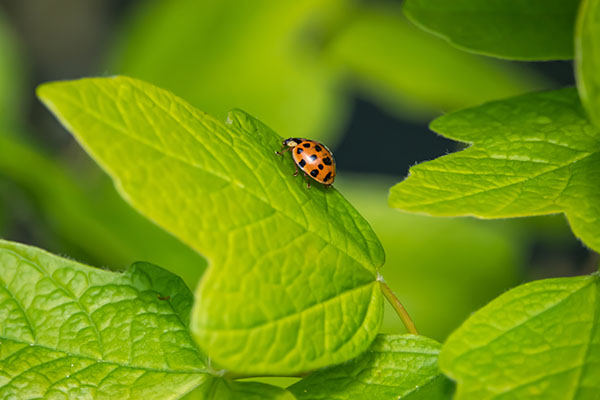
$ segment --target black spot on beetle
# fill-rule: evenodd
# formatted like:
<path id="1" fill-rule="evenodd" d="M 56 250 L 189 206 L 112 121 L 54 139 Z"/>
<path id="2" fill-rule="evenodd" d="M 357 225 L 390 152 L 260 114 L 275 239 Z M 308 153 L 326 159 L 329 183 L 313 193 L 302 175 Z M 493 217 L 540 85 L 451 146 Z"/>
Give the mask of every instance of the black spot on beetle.
<path id="1" fill-rule="evenodd" d="M 331 177 L 331 172 L 329 172 L 325 177 L 323 180 L 325 182 L 327 182 Z"/>
<path id="2" fill-rule="evenodd" d="M 332 161 L 331 158 L 327 157 L 323 159 L 323 163 L 326 165 L 332 165 Z"/>
<path id="3" fill-rule="evenodd" d="M 315 161 L 317 159 L 317 155 L 313 155 L 315 154 L 312 155 L 309 157 L 310 161 Z"/>
<path id="4" fill-rule="evenodd" d="M 313 169 L 310 173 L 311 176 L 316 178 L 318 176 L 319 172 L 319 170 L 315 169 Z"/>
<path id="5" fill-rule="evenodd" d="M 310 143 L 305 143 L 304 142 L 303 147 L 308 148 L 310 148 L 311 144 L 310 146 Z"/>
<path id="6" fill-rule="evenodd" d="M 302 168 L 304 168 L 305 164 L 306 166 L 306 161 L 303 159 L 297 164 Z"/>
<path id="7" fill-rule="evenodd" d="M 303 149 L 301 148 L 297 148 L 297 154 L 301 154 L 303 151 Z"/>
<path id="8" fill-rule="evenodd" d="M 321 171 L 324 167 L 322 164 L 319 164 L 318 167 Z"/>
<path id="9" fill-rule="evenodd" d="M 319 152 L 323 149 L 318 145 L 315 145 L 315 149 L 318 153 Z"/>

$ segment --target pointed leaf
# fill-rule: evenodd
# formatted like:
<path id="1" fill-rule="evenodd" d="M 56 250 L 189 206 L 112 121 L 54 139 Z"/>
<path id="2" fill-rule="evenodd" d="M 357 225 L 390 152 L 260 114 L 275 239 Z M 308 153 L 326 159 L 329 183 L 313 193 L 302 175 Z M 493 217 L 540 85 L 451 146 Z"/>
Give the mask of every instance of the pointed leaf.
<path id="1" fill-rule="evenodd" d="M 482 54 L 505 58 L 521 60 L 538 60 L 569 59 L 573 57 L 573 36 L 575 17 L 579 0 L 466 0 L 407 0 L 403 9 L 410 19 L 427 30 L 439 35 L 458 47 Z"/>
<path id="2" fill-rule="evenodd" d="M 437 342 L 424 337 L 412 335 L 379 335 L 367 352 L 355 359 L 346 363 L 314 372 L 289 388 L 298 400 L 337 399 L 354 399 L 363 398 L 373 400 L 434 400 L 451 399 L 452 384 L 439 370 L 437 363 L 440 346 Z"/>
<path id="3" fill-rule="evenodd" d="M 582 0 L 577 23 L 575 39 L 576 47 L 575 45 L 576 53 L 575 68 L 579 93 L 590 118 L 600 128 L 600 13 L 600 0 Z"/>
<path id="4" fill-rule="evenodd" d="M 458 382 L 456 400 L 475 399 L 479 400 L 498 399 L 560 400 L 567 399 L 581 400 L 598 398 L 600 391 L 600 296 L 599 276 L 551 279 L 532 282 L 518 287 L 502 295 L 474 314 L 456 331 L 452 334 L 444 345 L 440 357 L 440 366 L 445 373 Z"/>
<path id="5" fill-rule="evenodd" d="M 205 364 L 188 331 L 188 318 L 193 297 L 181 279 L 158 267 L 145 263 L 135 264 L 122 274 L 89 267 L 45 252 L 35 248 L 0 240 L 0 359 L 0 398 L 67 398 L 176 399 L 205 380 Z"/>
<path id="6" fill-rule="evenodd" d="M 231 114 L 227 125 L 199 111 L 170 93 L 140 81 L 119 77 L 45 84 L 38 89 L 39 96 L 115 180 L 122 194 L 134 207 L 209 258 L 212 263 L 197 291 L 192 327 L 201 346 L 217 364 L 242 374 L 292 374 L 347 360 L 365 351 L 375 336 L 382 318 L 382 298 L 377 282 L 377 267 L 383 264 L 384 253 L 369 225 L 335 189 L 316 186 L 307 191 L 303 177 L 293 177 L 293 162 L 287 153 L 285 157 L 275 155 L 283 139 L 257 120 L 240 111 Z"/>
<path id="7" fill-rule="evenodd" d="M 412 167 L 409 177 L 391 189 L 390 205 L 407 211 L 424 212 L 440 216 L 472 215 L 488 218 L 514 217 L 565 212 L 575 234 L 593 249 L 600 250 L 600 186 L 596 184 L 600 175 L 600 131 L 589 122 L 573 87 L 562 90 L 530 94 L 451 113 L 437 119 L 431 125 L 432 129 L 450 138 L 474 144 L 469 149 Z"/>

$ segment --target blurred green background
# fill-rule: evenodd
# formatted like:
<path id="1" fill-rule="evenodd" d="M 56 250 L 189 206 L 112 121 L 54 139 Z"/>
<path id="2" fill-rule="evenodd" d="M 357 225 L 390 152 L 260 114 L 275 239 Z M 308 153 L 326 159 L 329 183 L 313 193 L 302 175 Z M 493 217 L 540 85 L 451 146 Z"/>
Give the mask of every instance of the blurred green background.
<path id="1" fill-rule="evenodd" d="M 36 85 L 47 80 L 126 74 L 169 89 L 203 110 L 221 118 L 234 106 L 248 111 L 286 137 L 297 136 L 322 140 L 334 150 L 339 169 L 336 187 L 369 219 L 386 249 L 387 262 L 380 272 L 409 310 L 422 333 L 441 341 L 473 311 L 512 286 L 531 279 L 579 274 L 593 270 L 594 256 L 572 237 L 563 216 L 495 221 L 468 219 L 441 219 L 405 214 L 387 207 L 387 189 L 405 177 L 410 165 L 458 150 L 462 147 L 427 130 L 428 121 L 443 112 L 525 92 L 574 84 L 571 62 L 515 63 L 467 54 L 409 24 L 402 15 L 399 2 L 334 0 L 173 0 L 169 1 L 1 0 L 0 9 L 0 237 L 31 244 L 97 266 L 120 269 L 137 260 L 147 260 L 180 274 L 193 289 L 207 264 L 205 260 L 135 212 L 121 200 L 107 178 L 33 96 Z M 387 333 L 403 331 L 398 318 L 388 309 L 383 328 Z"/>

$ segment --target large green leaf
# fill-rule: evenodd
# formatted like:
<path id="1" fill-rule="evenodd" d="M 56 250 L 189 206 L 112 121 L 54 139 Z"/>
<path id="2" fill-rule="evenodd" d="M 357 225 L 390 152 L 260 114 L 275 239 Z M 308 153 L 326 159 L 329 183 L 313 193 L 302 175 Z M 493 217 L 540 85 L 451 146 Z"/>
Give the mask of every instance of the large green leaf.
<path id="1" fill-rule="evenodd" d="M 492 56 L 522 60 L 536 60 L 569 59 L 573 57 L 573 32 L 579 0 L 452 0 L 407 0 L 404 5 L 404 11 L 410 19 L 423 28 L 441 36 L 460 48 Z"/>
<path id="2" fill-rule="evenodd" d="M 241 374 L 292 374 L 347 360 L 365 351 L 375 336 L 382 318 L 382 298 L 377 281 L 377 267 L 383 264 L 384 253 L 378 240 L 368 224 L 335 189 L 315 186 L 308 191 L 302 177 L 293 177 L 293 160 L 274 154 L 281 145 L 281 137 L 258 121 L 239 111 L 231 113 L 225 124 L 197 110 L 171 93 L 129 78 L 117 77 L 45 84 L 38 89 L 39 96 L 115 180 L 120 193 L 137 209 L 209 258 L 212 265 L 205 275 L 197 291 L 192 327 L 200 344 L 217 364 Z"/>
<path id="3" fill-rule="evenodd" d="M 224 120 L 228 111 L 236 107 L 245 109 L 288 137 L 307 137 L 320 138 L 331 137 L 340 121 L 337 115 L 347 107 L 336 91 L 335 72 L 322 66 L 317 55 L 339 15 L 347 11 L 349 0 L 306 0 L 284 1 L 257 0 L 246 2 L 231 0 L 174 0 L 165 2 L 147 2 L 137 9 L 126 22 L 127 29 L 120 36 L 119 53 L 110 70 L 116 73 L 139 78 L 173 91 L 200 109 Z"/>
<path id="4" fill-rule="evenodd" d="M 94 268 L 55 256 L 35 248 L 0 240 L 0 360 L 0 398 L 63 398 L 176 399 L 207 379 L 203 357 L 197 349 L 188 330 L 189 317 L 193 296 L 181 279 L 158 267 L 145 263 L 136 263 L 122 274 Z"/>
<path id="5" fill-rule="evenodd" d="M 600 250 L 600 187 L 597 183 L 600 172 L 600 131 L 589 122 L 573 87 L 562 90 L 532 94 L 490 103 L 477 107 L 448 114 L 433 121 L 431 128 L 447 137 L 475 144 L 469 149 L 412 167 L 409 178 L 391 189 L 390 205 L 410 211 L 423 212 L 440 216 L 471 215 L 488 218 L 514 217 L 565 212 L 575 234 L 593 249 Z"/>
<path id="6" fill-rule="evenodd" d="M 440 372 L 437 362 L 440 346 L 437 342 L 421 336 L 409 335 L 379 335 L 369 350 L 359 357 L 347 363 L 317 371 L 288 388 L 300 400 L 337 399 L 403 400 L 427 400 L 450 399 L 453 388 L 451 382 Z"/>
<path id="7" fill-rule="evenodd" d="M 579 93 L 583 104 L 593 122 L 600 128 L 600 0 L 582 0 L 577 23 L 575 39 L 576 58 L 575 67 Z"/>
<path id="8" fill-rule="evenodd" d="M 330 58 L 348 70 L 352 82 L 390 108 L 392 112 L 404 111 L 404 116 L 411 117 L 426 112 L 430 113 L 476 105 L 486 101 L 523 93 L 543 87 L 541 79 L 528 71 L 526 67 L 463 52 L 451 46 L 442 40 L 424 32 L 410 24 L 402 15 L 399 7 L 390 6 L 366 7 L 357 12 L 355 17 L 332 41 L 327 50 Z"/>
<path id="9" fill-rule="evenodd" d="M 490 399 L 528 399 L 532 400 L 597 399 L 600 392 L 600 298 L 599 276 L 551 279 L 529 283 L 518 287 L 502 295 L 469 318 L 444 344 L 440 358 L 440 365 L 443 371 L 458 382 L 456 400 L 469 399 L 483 400 Z"/>
<path id="10" fill-rule="evenodd" d="M 119 197 L 110 183 L 105 181 L 104 177 L 95 177 L 91 170 L 76 176 L 62 164 L 48 156 L 34 146 L 22 140 L 18 140 L 16 135 L 3 135 L 0 131 L 0 176 L 15 184 L 26 192 L 40 209 L 43 216 L 36 224 L 48 224 L 54 235 L 53 242 L 59 238 L 67 244 L 51 250 L 64 252 L 66 246 L 71 256 L 83 257 L 101 265 L 116 269 L 141 259 L 163 266 L 183 278 L 190 287 L 195 287 L 207 262 L 191 249 L 140 215 Z M 11 215 L 15 210 L 7 210 Z"/>
<path id="11" fill-rule="evenodd" d="M 519 220 L 487 221 L 462 218 L 436 218 L 399 212 L 387 206 L 386 196 L 393 178 L 377 176 L 356 176 L 345 179 L 349 174 L 343 174 L 337 185 L 351 202 L 370 223 L 386 250 L 386 262 L 382 272 L 388 285 L 392 288 L 406 307 L 419 330 L 420 334 L 442 341 L 473 312 L 510 288 L 519 284 L 523 279 L 521 272 L 525 263 L 525 254 L 529 241 Z M 386 304 L 382 332 L 404 332 L 401 321 L 392 309 Z M 565 237 L 574 241 L 567 227 Z"/>

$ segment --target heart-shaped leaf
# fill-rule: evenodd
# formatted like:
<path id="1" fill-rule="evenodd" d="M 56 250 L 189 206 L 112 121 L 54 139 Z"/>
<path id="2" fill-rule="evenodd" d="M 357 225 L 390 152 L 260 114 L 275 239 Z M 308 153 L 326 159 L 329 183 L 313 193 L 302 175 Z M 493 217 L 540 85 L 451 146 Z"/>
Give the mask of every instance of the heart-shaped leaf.
<path id="1" fill-rule="evenodd" d="M 456 400 L 528 399 L 532 400 L 597 399 L 600 392 L 600 294 L 599 276 L 551 279 L 532 282 L 518 287 L 502 295 L 474 314 L 456 331 L 451 335 L 443 346 L 440 358 L 440 365 L 443 371 L 458 382 Z"/>
<path id="2" fill-rule="evenodd" d="M 492 56 L 522 60 L 537 60 L 568 59 L 573 57 L 573 34 L 577 9 L 579 0 L 503 0 L 499 1 L 481 0 L 407 0 L 404 5 L 404 11 L 415 23 L 445 38 L 460 48 Z"/>
<path id="3" fill-rule="evenodd" d="M 409 177 L 391 189 L 390 205 L 410 211 L 424 212 L 440 216 L 471 215 L 488 218 L 517 217 L 565 212 L 575 234 L 593 249 L 600 250 L 600 187 L 597 183 L 600 175 L 600 131 L 590 123 L 574 88 L 525 95 L 447 114 L 435 120 L 431 125 L 432 129 L 447 137 L 473 144 L 471 148 L 411 168 Z"/>
<path id="4" fill-rule="evenodd" d="M 336 366 L 317 371 L 288 388 L 300 400 L 337 399 L 357 399 L 361 398 L 373 400 L 435 400 L 450 399 L 453 389 L 451 382 L 440 372 L 437 363 L 440 345 L 436 342 L 423 336 L 407 335 L 379 335 L 367 352 L 352 361 Z"/>
<path id="5" fill-rule="evenodd" d="M 0 240 L 0 398 L 67 398 L 176 399 L 207 379 L 205 363 L 188 330 L 189 315 L 193 299 L 192 295 L 181 279 L 158 267 L 145 263 L 136 263 L 123 274 L 90 267 L 55 256 L 38 249 Z"/>
<path id="6" fill-rule="evenodd" d="M 582 0 L 579 12 L 576 29 L 575 40 L 575 68 L 579 93 L 583 104 L 593 122 L 600 128 L 600 18 L 600 0 Z"/>
<path id="7" fill-rule="evenodd" d="M 45 84 L 38 89 L 38 95 L 114 179 L 121 193 L 137 209 L 210 259 L 211 265 L 197 290 L 192 327 L 199 344 L 217 364 L 241 374 L 291 374 L 345 361 L 365 351 L 375 337 L 382 318 L 382 297 L 377 281 L 377 267 L 383 264 L 384 252 L 369 225 L 335 189 L 318 186 L 307 189 L 302 177 L 292 177 L 293 163 L 290 158 L 276 155 L 283 139 L 258 121 L 239 111 L 231 113 L 227 124 L 206 115 L 170 93 L 140 81 L 119 77 Z"/>

